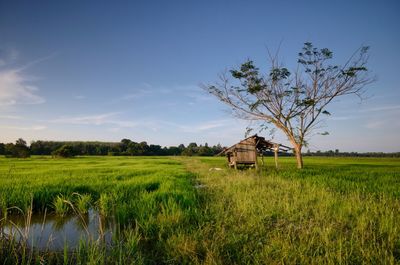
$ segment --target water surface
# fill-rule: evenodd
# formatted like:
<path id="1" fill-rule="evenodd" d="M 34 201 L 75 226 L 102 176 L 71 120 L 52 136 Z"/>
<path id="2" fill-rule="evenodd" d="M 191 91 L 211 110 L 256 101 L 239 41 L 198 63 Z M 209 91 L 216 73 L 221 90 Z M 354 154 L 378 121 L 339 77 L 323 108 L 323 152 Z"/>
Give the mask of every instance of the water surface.
<path id="1" fill-rule="evenodd" d="M 80 241 L 88 242 L 91 241 L 101 240 L 110 247 L 113 235 L 116 233 L 116 222 L 111 218 L 105 218 L 99 214 L 96 210 L 90 209 L 88 213 L 83 215 L 70 215 L 62 217 L 54 214 L 33 214 L 29 221 L 21 215 L 9 215 L 3 225 L 1 229 L 6 235 L 14 237 L 18 241 L 27 239 L 27 243 L 29 247 L 41 250 L 62 251 L 66 245 L 69 249 L 78 247 Z"/>

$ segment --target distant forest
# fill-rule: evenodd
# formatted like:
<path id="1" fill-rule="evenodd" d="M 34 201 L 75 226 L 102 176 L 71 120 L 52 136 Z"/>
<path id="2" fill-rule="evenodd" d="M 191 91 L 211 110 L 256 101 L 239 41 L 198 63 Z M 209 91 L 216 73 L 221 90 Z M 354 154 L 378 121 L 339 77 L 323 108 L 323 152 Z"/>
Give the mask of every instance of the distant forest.
<path id="1" fill-rule="evenodd" d="M 319 150 L 315 152 L 306 151 L 308 152 L 302 154 L 305 156 L 317 156 L 336 157 L 394 157 L 400 157 L 400 152 L 384 153 L 386 152 L 365 152 L 361 153 L 355 152 L 340 152 L 337 148 L 335 151 L 331 150 L 325 151 L 321 151 Z"/>
<path id="2" fill-rule="evenodd" d="M 159 145 L 149 144 L 145 141 L 141 142 L 135 142 L 129 139 L 123 139 L 119 142 L 78 141 L 32 141 L 29 147 L 24 140 L 20 138 L 14 143 L 0 143 L 0 155 L 4 155 L 8 157 L 28 157 L 31 155 L 48 155 L 68 157 L 83 155 L 95 155 L 102 156 L 106 155 L 113 156 L 213 156 L 221 152 L 225 148 L 220 145 L 209 146 L 207 143 L 203 145 L 193 142 L 186 146 L 183 143 L 178 146 L 163 147 Z M 335 151 L 331 150 L 327 151 L 318 151 L 314 152 L 308 151 L 302 155 L 307 156 L 349 157 L 400 157 L 400 152 L 391 153 L 377 152 L 368 152 L 364 153 L 352 152 L 340 152 L 337 148 Z M 283 153 L 282 156 L 292 156 L 292 153 Z M 274 154 L 266 151 L 266 155 L 272 155 Z"/>
<path id="3" fill-rule="evenodd" d="M 224 148 L 220 145 L 208 146 L 208 144 L 198 145 L 195 143 L 191 143 L 187 146 L 182 144 L 178 146 L 163 147 L 159 145 L 149 144 L 145 141 L 141 142 L 135 142 L 128 139 L 122 139 L 121 142 L 109 142 L 75 141 L 32 141 L 29 147 L 24 139 L 19 139 L 14 143 L 0 143 L 0 155 L 4 155 L 10 157 L 28 157 L 31 155 L 56 155 L 72 157 L 78 155 L 92 155 L 129 156 L 172 156 L 176 155 L 193 156 L 212 156 L 220 153 Z"/>

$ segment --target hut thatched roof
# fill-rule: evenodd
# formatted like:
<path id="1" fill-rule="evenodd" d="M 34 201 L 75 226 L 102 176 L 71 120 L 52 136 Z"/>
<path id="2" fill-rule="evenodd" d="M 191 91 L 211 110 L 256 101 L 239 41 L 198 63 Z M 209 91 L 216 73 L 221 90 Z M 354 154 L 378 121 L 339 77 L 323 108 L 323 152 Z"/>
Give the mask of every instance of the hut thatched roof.
<path id="1" fill-rule="evenodd" d="M 278 151 L 282 152 L 286 152 L 292 149 L 293 148 L 267 140 L 263 137 L 259 136 L 255 134 L 244 139 L 228 148 L 226 148 L 221 152 L 217 155 L 227 154 L 232 153 L 235 149 L 237 145 L 247 144 L 252 143 L 253 146 L 254 144 L 256 148 L 259 153 L 261 153 L 267 151 L 274 151 L 274 148 L 278 148 Z"/>

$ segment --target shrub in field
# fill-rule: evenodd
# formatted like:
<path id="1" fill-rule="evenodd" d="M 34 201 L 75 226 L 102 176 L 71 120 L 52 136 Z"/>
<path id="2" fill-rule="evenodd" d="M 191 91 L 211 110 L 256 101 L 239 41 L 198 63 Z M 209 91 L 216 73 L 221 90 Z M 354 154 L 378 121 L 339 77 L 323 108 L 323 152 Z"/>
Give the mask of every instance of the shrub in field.
<path id="1" fill-rule="evenodd" d="M 135 229 L 128 229 L 123 232 L 124 238 L 126 242 L 125 246 L 126 246 L 127 253 L 126 254 L 130 256 L 133 256 L 138 254 L 139 252 L 139 244 L 142 237 L 139 231 L 139 227 L 137 226 L 136 225 Z"/>
<path id="2" fill-rule="evenodd" d="M 68 145 L 64 145 L 62 146 L 53 152 L 52 151 L 52 156 L 56 157 L 60 157 L 67 158 L 73 157 L 75 156 L 75 152 L 72 146 Z"/>
<path id="3" fill-rule="evenodd" d="M 56 213 L 62 216 L 66 215 L 69 212 L 70 208 L 70 203 L 67 202 L 69 202 L 64 196 L 60 195 L 59 195 L 54 199 L 53 203 L 53 207 Z"/>
<path id="4" fill-rule="evenodd" d="M 7 203 L 5 199 L 1 197 L 0 198 L 0 218 L 3 217 L 5 217 L 7 214 Z"/>
<path id="5" fill-rule="evenodd" d="M 112 195 L 110 194 L 105 193 L 101 194 L 99 199 L 97 203 L 98 203 L 99 212 L 103 215 L 106 216 L 110 215 L 111 211 L 112 213 L 113 206 L 113 202 L 114 200 Z"/>
<path id="6" fill-rule="evenodd" d="M 73 195 L 76 195 L 75 204 L 76 209 L 81 213 L 85 214 L 86 213 L 87 213 L 89 209 L 91 204 L 92 198 L 90 194 L 80 194 L 76 193 Z"/>

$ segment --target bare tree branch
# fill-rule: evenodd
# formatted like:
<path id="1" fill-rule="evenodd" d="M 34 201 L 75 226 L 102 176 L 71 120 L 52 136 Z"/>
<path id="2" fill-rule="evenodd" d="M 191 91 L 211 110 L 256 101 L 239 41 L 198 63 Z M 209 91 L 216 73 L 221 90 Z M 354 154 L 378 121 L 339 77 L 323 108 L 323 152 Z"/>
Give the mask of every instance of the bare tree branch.
<path id="1" fill-rule="evenodd" d="M 325 109 L 335 98 L 353 94 L 361 98 L 365 86 L 375 80 L 369 76 L 366 65 L 368 61 L 368 47 L 361 47 L 353 53 L 343 66 L 335 66 L 328 64 L 334 55 L 328 48 L 318 49 L 307 41 L 299 54 L 297 68 L 292 76 L 288 69 L 278 63 L 278 52 L 274 55 L 267 49 L 271 67 L 270 71 L 263 75 L 250 59 L 239 67 L 230 71 L 230 78 L 227 71 L 219 76 L 219 81 L 212 85 L 203 85 L 204 89 L 229 106 L 234 112 L 237 117 L 248 120 L 256 120 L 271 123 L 285 133 L 294 148 L 297 158 L 299 169 L 303 164 L 301 154 L 301 149 L 320 124 L 321 114 L 331 114 Z"/>

